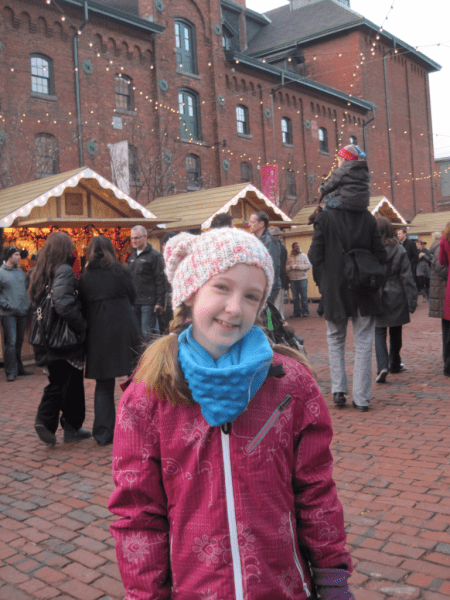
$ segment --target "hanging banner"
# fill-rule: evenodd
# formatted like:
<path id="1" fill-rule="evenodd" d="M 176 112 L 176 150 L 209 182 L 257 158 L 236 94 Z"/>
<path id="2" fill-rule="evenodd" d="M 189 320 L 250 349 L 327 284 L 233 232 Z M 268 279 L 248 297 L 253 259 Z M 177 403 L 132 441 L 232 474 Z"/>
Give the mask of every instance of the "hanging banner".
<path id="1" fill-rule="evenodd" d="M 110 152 L 111 160 L 112 179 L 116 186 L 123 192 L 128 195 L 130 194 L 129 169 L 129 164 L 128 141 L 123 141 L 115 144 L 108 144 L 108 148 Z"/>
<path id="2" fill-rule="evenodd" d="M 275 204 L 278 206 L 279 204 L 278 172 L 278 165 L 272 166 L 261 166 L 260 170 L 261 176 L 261 190 L 264 195 Z"/>

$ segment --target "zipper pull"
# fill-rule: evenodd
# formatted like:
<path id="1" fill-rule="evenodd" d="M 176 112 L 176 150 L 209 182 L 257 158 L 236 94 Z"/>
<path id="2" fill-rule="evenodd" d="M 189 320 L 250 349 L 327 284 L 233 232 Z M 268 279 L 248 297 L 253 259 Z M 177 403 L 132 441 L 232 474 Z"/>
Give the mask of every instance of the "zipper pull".
<path id="1" fill-rule="evenodd" d="M 228 422 L 221 425 L 221 428 L 224 434 L 228 435 L 231 433 L 232 423 L 233 422 Z"/>
<path id="2" fill-rule="evenodd" d="M 291 400 L 291 396 L 289 394 L 283 399 L 282 403 L 278 406 L 278 410 L 281 412 L 287 405 L 290 401 Z"/>

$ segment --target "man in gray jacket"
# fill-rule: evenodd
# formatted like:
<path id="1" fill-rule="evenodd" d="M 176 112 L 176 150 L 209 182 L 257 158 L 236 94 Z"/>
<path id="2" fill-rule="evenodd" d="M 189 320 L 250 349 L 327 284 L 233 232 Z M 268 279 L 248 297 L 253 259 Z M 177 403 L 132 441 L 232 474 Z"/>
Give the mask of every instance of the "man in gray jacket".
<path id="1" fill-rule="evenodd" d="M 26 274 L 19 268 L 20 258 L 20 252 L 16 246 L 9 246 L 4 249 L 4 262 L 0 268 L 0 315 L 4 336 L 4 362 L 7 382 L 13 382 L 18 376 L 30 374 L 24 368 L 21 358 L 21 352 L 25 334 L 28 313 L 30 306 L 30 301 L 27 294 L 27 287 Z"/>
<path id="2" fill-rule="evenodd" d="M 274 303 L 281 289 L 280 264 L 280 251 L 278 243 L 270 234 L 268 229 L 269 223 L 269 216 L 263 211 L 256 211 L 250 215 L 249 224 L 250 231 L 263 243 L 272 258 L 274 270 L 274 281 L 272 289 L 269 295 L 268 300 Z"/>

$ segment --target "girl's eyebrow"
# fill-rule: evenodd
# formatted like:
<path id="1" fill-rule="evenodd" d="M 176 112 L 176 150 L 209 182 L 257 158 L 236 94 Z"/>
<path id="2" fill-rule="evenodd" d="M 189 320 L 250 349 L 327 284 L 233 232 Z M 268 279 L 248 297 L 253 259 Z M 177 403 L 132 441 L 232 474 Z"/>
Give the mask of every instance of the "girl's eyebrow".
<path id="1" fill-rule="evenodd" d="M 220 274 L 219 274 L 215 276 L 216 278 L 214 282 L 216 283 L 220 282 L 235 283 L 235 280 L 224 275 Z M 246 291 L 254 291 L 261 292 L 261 287 L 251 287 L 246 289 Z M 263 290 L 262 290 L 263 293 L 265 291 Z"/>

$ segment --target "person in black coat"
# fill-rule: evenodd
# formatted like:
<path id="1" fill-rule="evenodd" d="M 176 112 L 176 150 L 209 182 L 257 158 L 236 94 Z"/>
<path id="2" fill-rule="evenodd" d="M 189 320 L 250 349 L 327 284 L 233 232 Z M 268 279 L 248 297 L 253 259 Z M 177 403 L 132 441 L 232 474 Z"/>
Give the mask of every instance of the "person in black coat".
<path id="1" fill-rule="evenodd" d="M 117 262 L 113 246 L 110 240 L 102 235 L 91 239 L 87 254 L 88 264 L 80 280 L 80 295 L 83 313 L 87 321 L 86 358 L 85 378 L 96 380 L 94 399 L 94 415 L 93 435 L 100 446 L 112 444 L 115 422 L 115 407 L 114 398 L 115 378 L 131 374 L 138 356 L 139 344 L 139 325 L 132 307 L 136 297 L 136 293 L 131 273 L 124 266 Z"/>
<path id="2" fill-rule="evenodd" d="M 376 316 L 375 339 L 375 346 L 377 362 L 377 383 L 384 383 L 388 373 L 398 373 L 406 369 L 401 362 L 400 353 L 402 346 L 402 326 L 410 322 L 410 314 L 415 311 L 417 304 L 417 290 L 414 281 L 409 260 L 403 247 L 399 244 L 393 227 L 389 220 L 380 216 L 377 221 L 387 252 L 387 257 L 385 281 L 381 291 L 383 314 Z M 387 348 L 387 331 L 389 327 L 390 346 L 389 354 Z"/>
<path id="3" fill-rule="evenodd" d="M 407 229 L 403 227 L 397 230 L 397 236 L 400 243 L 404 248 L 407 253 L 410 262 L 413 275 L 417 286 L 416 271 L 417 265 L 419 258 L 419 252 L 416 245 L 415 241 L 409 238 L 407 234 Z"/>
<path id="4" fill-rule="evenodd" d="M 86 322 L 82 315 L 77 297 L 78 281 L 71 266 L 73 262 L 71 258 L 73 243 L 69 236 L 62 232 L 55 232 L 50 235 L 39 254 L 30 282 L 28 292 L 35 311 L 47 292 L 52 289 L 54 308 L 57 314 L 67 322 L 72 330 L 80 336 L 80 345 L 65 351 L 34 346 L 36 365 L 47 368 L 49 383 L 45 389 L 35 420 L 35 429 L 40 439 L 49 446 L 56 445 L 56 433 L 59 418 L 64 431 L 64 442 L 80 441 L 91 436 L 91 431 L 81 428 L 85 418 L 85 397 L 83 379 L 84 350 L 82 344 L 86 328 Z"/>
<path id="5" fill-rule="evenodd" d="M 345 369 L 345 342 L 348 319 L 352 319 L 356 353 L 355 357 L 353 383 L 353 406 L 362 412 L 367 411 L 371 395 L 371 379 L 373 343 L 375 330 L 375 316 L 383 311 L 378 291 L 357 292 L 350 290 L 344 276 L 344 251 L 359 248 L 371 251 L 382 265 L 386 263 L 387 255 L 374 216 L 368 211 L 351 211 L 331 209 L 318 213 L 314 222 L 314 233 L 308 257 L 313 267 L 313 277 L 324 299 L 324 311 L 327 324 L 327 336 L 329 348 L 333 401 L 338 406 L 342 406 L 346 403 L 345 394 L 349 393 Z"/>

